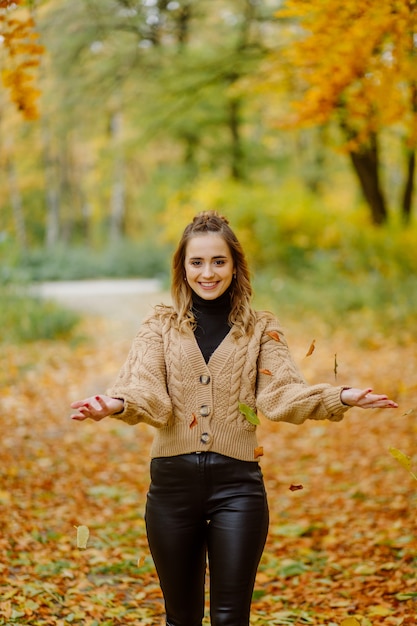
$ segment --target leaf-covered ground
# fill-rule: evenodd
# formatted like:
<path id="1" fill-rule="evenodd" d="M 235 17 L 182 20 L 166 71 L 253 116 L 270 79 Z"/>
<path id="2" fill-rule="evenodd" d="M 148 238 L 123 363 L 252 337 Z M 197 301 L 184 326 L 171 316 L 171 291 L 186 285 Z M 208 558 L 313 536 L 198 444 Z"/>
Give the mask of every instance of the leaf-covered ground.
<path id="1" fill-rule="evenodd" d="M 120 367 L 130 343 L 131 332 L 100 319 L 87 321 L 84 328 L 86 339 L 74 345 L 60 343 L 2 347 L 0 376 L 2 431 L 0 451 L 0 624 L 111 626 L 163 624 L 163 606 L 155 572 L 147 547 L 143 517 L 147 487 L 151 429 L 145 426 L 130 427 L 110 419 L 99 424 L 70 421 L 70 401 L 103 390 Z M 258 435 L 266 453 L 261 462 L 269 494 L 271 517 L 269 538 L 257 578 L 252 617 L 253 626 L 287 624 L 339 625 L 352 616 L 352 624 L 393 626 L 417 623 L 417 483 L 389 452 L 391 446 L 414 458 L 417 446 L 417 352 L 412 342 L 399 345 L 387 338 L 373 338 L 360 347 L 352 339 L 352 329 L 328 336 L 317 328 L 315 337 L 302 324 L 291 326 L 287 334 L 294 356 L 310 382 L 335 380 L 335 354 L 337 383 L 374 386 L 375 390 L 387 392 L 401 404 L 397 411 L 350 411 L 342 423 L 314 422 L 299 426 L 262 422 Z M 86 550 L 77 548 L 77 526 L 88 525 L 91 535 Z M 316 341 L 313 354 L 306 356 L 313 337 Z"/>

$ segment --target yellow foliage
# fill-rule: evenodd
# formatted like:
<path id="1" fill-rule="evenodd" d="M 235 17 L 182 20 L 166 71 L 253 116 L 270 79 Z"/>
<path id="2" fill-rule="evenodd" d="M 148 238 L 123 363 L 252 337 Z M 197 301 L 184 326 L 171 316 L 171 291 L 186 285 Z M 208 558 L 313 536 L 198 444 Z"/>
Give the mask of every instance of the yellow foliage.
<path id="1" fill-rule="evenodd" d="M 293 103 L 293 113 L 280 120 L 279 126 L 296 126 L 325 123 L 334 113 L 348 123 L 356 142 L 351 148 L 361 144 L 379 128 L 401 122 L 406 125 L 408 140 L 411 147 L 417 145 L 417 104 L 416 100 L 417 56 L 415 41 L 417 29 L 417 4 L 408 0 L 390 0 L 386 2 L 370 2 L 366 0 L 287 0 L 283 9 L 276 14 L 278 18 L 294 25 L 287 37 L 288 43 L 279 49 L 268 61 L 272 77 L 269 82 L 269 89 L 282 89 L 282 77 L 286 72 L 286 79 L 302 96 Z"/>
<path id="2" fill-rule="evenodd" d="M 43 48 L 38 42 L 38 34 L 34 31 L 35 25 L 33 19 L 27 11 L 18 6 L 22 4 L 21 0 L 14 1 L 4 0 L 0 4 L 0 33 L 5 54 L 5 68 L 1 73 L 3 85 L 9 90 L 11 99 L 26 120 L 35 120 L 39 115 L 37 103 L 40 93 L 34 85 L 35 78 L 31 71 L 38 69 Z"/>

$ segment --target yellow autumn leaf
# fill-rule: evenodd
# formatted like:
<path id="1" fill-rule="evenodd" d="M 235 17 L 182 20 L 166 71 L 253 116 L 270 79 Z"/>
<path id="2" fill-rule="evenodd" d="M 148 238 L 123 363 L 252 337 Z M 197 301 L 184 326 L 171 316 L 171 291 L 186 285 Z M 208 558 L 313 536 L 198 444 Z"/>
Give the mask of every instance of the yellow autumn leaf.
<path id="1" fill-rule="evenodd" d="M 89 537 L 89 529 L 86 525 L 82 525 L 75 528 L 77 528 L 77 548 L 82 549 L 86 549 Z"/>
<path id="2" fill-rule="evenodd" d="M 369 607 L 369 615 L 372 616 L 376 616 L 385 617 L 391 615 L 391 609 L 385 606 L 380 605 L 377 605 Z"/>
<path id="3" fill-rule="evenodd" d="M 4 490 L 0 490 L 0 503 L 5 504 L 9 504 L 11 500 L 11 495 L 8 491 Z"/>
<path id="4" fill-rule="evenodd" d="M 395 448 L 392 447 L 388 449 L 390 453 L 407 471 L 411 471 L 411 458 L 399 450 Z"/>
<path id="5" fill-rule="evenodd" d="M 354 617 L 348 617 L 342 621 L 340 626 L 360 626 L 360 622 Z"/>

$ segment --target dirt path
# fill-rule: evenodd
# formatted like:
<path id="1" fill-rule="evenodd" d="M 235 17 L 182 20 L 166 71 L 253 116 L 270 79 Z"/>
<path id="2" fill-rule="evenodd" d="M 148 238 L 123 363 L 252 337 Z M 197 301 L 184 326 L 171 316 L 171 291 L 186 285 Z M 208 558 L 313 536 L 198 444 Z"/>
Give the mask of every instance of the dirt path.
<path id="1" fill-rule="evenodd" d="M 153 306 L 162 302 L 167 303 L 171 300 L 168 291 L 164 291 L 160 282 L 155 279 L 125 279 L 123 280 L 95 280 L 50 282 L 42 283 L 36 287 L 35 292 L 45 298 L 53 300 L 66 307 L 92 317 L 98 317 L 108 321 L 109 330 L 118 334 L 127 339 L 132 337 L 137 330 L 141 321 L 151 310 Z"/>

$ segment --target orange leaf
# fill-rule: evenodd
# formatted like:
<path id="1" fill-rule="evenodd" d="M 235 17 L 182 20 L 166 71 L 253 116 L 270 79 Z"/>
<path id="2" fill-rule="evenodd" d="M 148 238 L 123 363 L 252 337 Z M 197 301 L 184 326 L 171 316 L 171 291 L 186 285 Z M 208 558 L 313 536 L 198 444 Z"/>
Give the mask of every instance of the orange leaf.
<path id="1" fill-rule="evenodd" d="M 315 348 L 315 338 L 311 343 L 308 351 L 306 355 L 307 358 L 309 356 L 314 352 Z"/>
<path id="2" fill-rule="evenodd" d="M 267 335 L 273 339 L 275 341 L 280 342 L 280 337 L 277 331 L 271 331 L 267 332 Z"/>
<path id="3" fill-rule="evenodd" d="M 254 458 L 256 459 L 262 456 L 263 456 L 264 452 L 262 445 L 254 449 Z"/>
<path id="4" fill-rule="evenodd" d="M 0 610 L 1 616 L 5 618 L 8 621 L 11 617 L 13 612 L 12 608 L 12 604 L 10 600 L 6 600 L 8 601 L 2 602 L 0 604 Z"/>
<path id="5" fill-rule="evenodd" d="M 302 490 L 303 489 L 303 485 L 298 485 L 290 484 L 292 485 L 288 488 L 292 491 Z"/>
<path id="6" fill-rule="evenodd" d="M 272 372 L 268 369 L 260 369 L 259 372 L 266 375 L 271 376 L 272 376 Z"/>
<path id="7" fill-rule="evenodd" d="M 192 420 L 190 424 L 190 428 L 192 428 L 196 426 L 198 422 L 197 423 L 197 418 L 195 413 L 193 413 L 192 416 Z"/>

